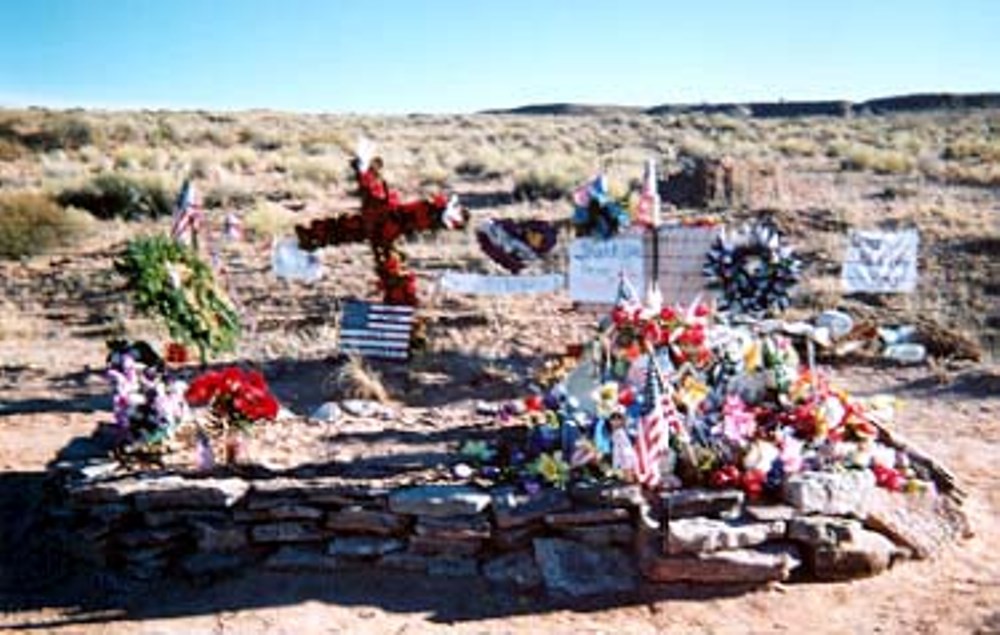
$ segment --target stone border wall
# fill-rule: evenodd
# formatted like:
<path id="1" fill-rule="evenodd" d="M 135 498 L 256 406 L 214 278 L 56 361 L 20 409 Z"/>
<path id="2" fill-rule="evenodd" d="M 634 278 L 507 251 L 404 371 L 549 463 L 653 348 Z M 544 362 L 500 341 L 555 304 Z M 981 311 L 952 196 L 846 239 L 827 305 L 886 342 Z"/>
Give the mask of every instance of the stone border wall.
<path id="1" fill-rule="evenodd" d="M 532 498 L 508 488 L 483 489 L 457 484 L 417 485 L 393 489 L 331 477 L 248 478 L 233 476 L 198 477 L 174 474 L 122 474 L 116 462 L 92 459 L 57 462 L 51 470 L 55 501 L 51 514 L 72 529 L 74 554 L 95 565 L 106 566 L 142 579 L 172 573 L 203 579 L 251 566 L 288 571 L 330 571 L 353 564 L 422 573 L 432 576 L 482 576 L 492 582 L 524 589 L 537 587 L 572 596 L 632 590 L 645 583 L 682 582 L 747 585 L 794 579 L 845 579 L 879 573 L 901 557 L 928 558 L 955 536 L 969 532 L 964 516 L 954 499 L 931 494 L 895 494 L 876 488 L 869 472 L 803 474 L 789 480 L 782 505 L 747 504 L 739 491 L 684 490 L 668 494 L 648 508 L 635 486 L 576 486 L 567 491 L 544 490 Z"/>

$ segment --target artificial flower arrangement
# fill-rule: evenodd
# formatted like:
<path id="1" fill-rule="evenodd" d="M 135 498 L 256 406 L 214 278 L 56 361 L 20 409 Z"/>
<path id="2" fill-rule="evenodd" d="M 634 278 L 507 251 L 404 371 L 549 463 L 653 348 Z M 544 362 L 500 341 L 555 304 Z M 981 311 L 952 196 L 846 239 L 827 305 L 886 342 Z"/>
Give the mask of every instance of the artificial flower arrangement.
<path id="1" fill-rule="evenodd" d="M 114 389 L 112 400 L 114 419 L 113 432 L 116 451 L 123 457 L 154 458 L 165 450 L 166 443 L 191 416 L 185 398 L 186 383 L 167 374 L 162 360 L 146 342 L 109 342 L 110 351 L 107 360 L 107 375 Z"/>
<path id="2" fill-rule="evenodd" d="M 137 238 L 129 242 L 124 253 L 115 262 L 115 270 L 126 279 L 126 286 L 132 294 L 137 310 L 158 317 L 164 321 L 172 337 L 197 347 L 202 363 L 207 360 L 207 356 L 234 349 L 240 329 L 238 315 L 231 302 L 216 283 L 211 268 L 191 249 L 163 236 Z"/>
<path id="3" fill-rule="evenodd" d="M 722 310 L 760 316 L 782 311 L 791 305 L 790 291 L 799 281 L 802 269 L 802 263 L 774 226 L 768 223 L 758 223 L 733 232 L 722 231 L 711 247 L 706 257 L 704 272 L 710 287 L 719 291 Z"/>
<path id="4" fill-rule="evenodd" d="M 278 401 L 270 391 L 261 373 L 232 366 L 221 369 L 205 372 L 192 381 L 185 394 L 188 405 L 195 407 L 208 407 L 208 417 L 198 428 L 196 439 L 197 465 L 203 469 L 212 467 L 216 460 L 209 438 L 221 438 L 224 444 L 226 463 L 238 462 L 242 453 L 243 438 L 257 423 L 276 420 L 280 408 Z"/>
<path id="5" fill-rule="evenodd" d="M 599 173 L 589 182 L 577 189 L 573 195 L 574 211 L 571 219 L 578 237 L 592 236 L 605 239 L 615 236 L 630 225 L 629 200 L 625 197 L 615 197 L 610 193 L 606 176 Z"/>
<path id="6" fill-rule="evenodd" d="M 498 443 L 466 445 L 462 450 L 477 478 L 519 483 L 529 492 L 541 486 L 563 487 L 578 480 L 620 480 L 647 483 L 636 468 L 636 457 L 643 454 L 640 440 L 652 399 L 644 387 L 653 373 L 666 379 L 664 413 L 660 420 L 669 449 L 656 455 L 659 478 L 652 480 L 653 487 L 701 486 L 742 489 L 751 500 L 776 496 L 789 476 L 804 471 L 869 470 L 879 486 L 895 491 L 932 488 L 933 477 L 893 445 L 881 427 L 887 411 L 884 404 L 861 401 L 833 388 L 821 374 L 802 369 L 795 348 L 786 337 L 751 323 L 734 326 L 705 305 L 660 310 L 621 300 L 613 311 L 608 326 L 591 345 L 594 363 L 576 370 L 593 375 L 590 394 L 566 389 L 575 385 L 572 376 L 549 391 L 506 406 L 500 413 L 507 430 Z"/>
<path id="7" fill-rule="evenodd" d="M 512 273 L 517 274 L 530 263 L 543 258 L 550 253 L 557 243 L 558 232 L 556 226 L 548 222 L 535 219 L 524 220 L 504 219 L 491 219 L 480 224 L 476 231 L 476 238 L 483 252 L 496 263 Z"/>

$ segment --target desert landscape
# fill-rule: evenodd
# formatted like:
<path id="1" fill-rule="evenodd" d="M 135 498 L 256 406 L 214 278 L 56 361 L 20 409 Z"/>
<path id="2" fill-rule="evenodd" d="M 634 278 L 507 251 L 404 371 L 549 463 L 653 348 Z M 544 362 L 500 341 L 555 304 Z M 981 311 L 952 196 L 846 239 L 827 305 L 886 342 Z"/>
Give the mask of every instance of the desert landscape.
<path id="1" fill-rule="evenodd" d="M 990 107 L 885 108 L 881 102 L 859 111 L 756 114 L 753 108 L 684 109 L 563 106 L 463 115 L 310 115 L 265 111 L 209 112 L 12 109 L 0 111 L 0 561 L 0 627 L 29 632 L 454 632 L 651 633 L 655 632 L 1000 633 L 1000 481 L 994 461 L 1000 448 L 1000 311 L 997 255 L 1000 251 L 1000 110 Z M 802 317 L 837 308 L 874 327 L 914 324 L 926 338 L 927 360 L 903 366 L 867 348 L 848 356 L 820 355 L 833 380 L 861 397 L 887 393 L 901 402 L 895 428 L 950 468 L 968 494 L 964 505 L 974 534 L 924 561 L 905 563 L 871 579 L 826 584 L 775 584 L 740 592 L 677 584 L 639 595 L 575 600 L 509 593 L 463 579 L 410 577 L 355 567 L 324 574 L 249 570 L 214 581 L 136 580 L 74 563 L 44 530 L 46 468 L 60 450 L 113 416 L 105 368 L 108 339 L 146 340 L 162 348 L 171 338 L 160 323 L 136 311 L 113 265 L 131 238 L 168 232 L 176 193 L 189 177 L 203 196 L 205 221 L 200 248 L 237 307 L 243 328 L 235 349 L 211 360 L 258 368 L 291 418 L 256 429 L 248 452 L 280 463 L 309 452 L 383 476 L 388 469 L 447 473 L 460 441 L 490 437 L 497 424 L 479 405 L 524 398 L 574 345 L 591 338 L 598 312 L 575 306 L 565 290 L 536 296 L 472 297 L 441 289 L 443 271 L 502 272 L 478 247 L 473 230 L 486 219 L 540 219 L 560 226 L 559 244 L 532 272 L 565 272 L 573 191 L 600 170 L 626 192 L 637 189 L 646 159 L 657 159 L 664 198 L 687 166 L 727 158 L 734 167 L 731 187 L 723 196 L 664 206 L 667 221 L 711 216 L 729 226 L 764 218 L 773 221 L 805 263 L 788 315 Z M 274 242 L 312 220 L 358 210 L 349 162 L 361 137 L 374 141 L 390 185 L 409 197 L 455 192 L 471 216 L 465 229 L 418 236 L 407 241 L 408 264 L 416 275 L 427 346 L 408 363 L 368 362 L 353 370 L 338 351 L 338 311 L 343 298 L 378 299 L 368 246 L 359 243 L 322 249 L 325 276 L 312 284 L 278 279 L 270 266 Z M 843 294 L 839 275 L 849 229 L 912 229 L 919 231 L 919 282 L 913 294 Z M 354 396 L 383 402 L 389 415 L 308 423 L 317 406 Z M 227 239 L 224 226 L 236 218 L 243 229 L 239 239 Z"/>

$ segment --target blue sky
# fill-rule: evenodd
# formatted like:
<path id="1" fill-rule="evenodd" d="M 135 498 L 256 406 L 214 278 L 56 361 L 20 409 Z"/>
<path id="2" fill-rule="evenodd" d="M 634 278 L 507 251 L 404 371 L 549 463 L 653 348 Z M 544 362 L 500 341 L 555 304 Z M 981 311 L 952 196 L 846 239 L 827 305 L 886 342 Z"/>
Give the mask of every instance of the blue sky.
<path id="1" fill-rule="evenodd" d="M 856 100 L 901 93 L 1000 91 L 1000 0 L 472 0 L 0 0 L 0 104 L 132 108 L 147 107 L 225 109 L 267 108 L 302 111 L 385 113 L 458 112 L 545 102 L 576 102 L 651 105 L 662 103 L 841 98 Z"/>

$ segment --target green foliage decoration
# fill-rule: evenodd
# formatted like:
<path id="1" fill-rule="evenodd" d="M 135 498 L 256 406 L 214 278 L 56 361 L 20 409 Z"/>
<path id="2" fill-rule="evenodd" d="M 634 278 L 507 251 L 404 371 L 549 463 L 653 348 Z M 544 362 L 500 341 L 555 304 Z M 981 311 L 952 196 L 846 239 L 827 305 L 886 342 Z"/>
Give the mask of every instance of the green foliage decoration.
<path id="1" fill-rule="evenodd" d="M 132 293 L 136 308 L 143 313 L 161 318 L 166 324 L 172 337 L 198 348 L 203 364 L 209 355 L 233 350 L 240 332 L 239 317 L 226 295 L 217 285 L 210 267 L 192 250 L 161 235 L 135 239 L 129 242 L 123 255 L 115 261 L 115 270 L 127 279 L 127 287 Z"/>

